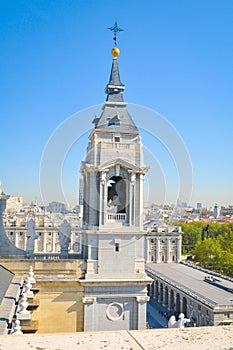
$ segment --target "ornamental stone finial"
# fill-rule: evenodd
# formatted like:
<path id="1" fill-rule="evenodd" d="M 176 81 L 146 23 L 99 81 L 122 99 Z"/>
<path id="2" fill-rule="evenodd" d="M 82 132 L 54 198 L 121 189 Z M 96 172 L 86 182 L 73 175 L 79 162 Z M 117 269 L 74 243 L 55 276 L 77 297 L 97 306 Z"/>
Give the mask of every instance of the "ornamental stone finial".
<path id="1" fill-rule="evenodd" d="M 34 276 L 33 267 L 31 266 L 29 267 L 28 276 L 29 280 L 31 284 L 35 284 L 36 282 Z"/>
<path id="2" fill-rule="evenodd" d="M 17 313 L 18 315 L 16 316 L 21 315 L 30 315 L 30 311 L 28 310 L 27 309 L 28 305 L 27 298 L 26 294 L 23 292 L 20 300 L 18 306 Z"/>
<path id="3" fill-rule="evenodd" d="M 34 294 L 33 291 L 29 290 L 32 288 L 32 283 L 31 285 L 30 278 L 28 277 L 26 277 L 25 280 L 23 287 L 23 291 L 25 294 L 27 298 L 33 298 Z"/>
<path id="4" fill-rule="evenodd" d="M 14 322 L 14 324 L 11 334 L 14 335 L 23 335 L 23 332 L 21 331 L 20 320 L 16 319 Z"/>

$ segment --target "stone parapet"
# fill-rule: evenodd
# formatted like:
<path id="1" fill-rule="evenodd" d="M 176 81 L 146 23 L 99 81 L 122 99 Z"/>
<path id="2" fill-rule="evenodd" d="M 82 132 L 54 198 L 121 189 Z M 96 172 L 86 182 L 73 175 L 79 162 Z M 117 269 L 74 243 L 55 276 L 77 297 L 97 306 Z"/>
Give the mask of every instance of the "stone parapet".
<path id="1" fill-rule="evenodd" d="M 48 348 L 61 349 L 61 344 L 65 344 L 66 350 L 74 350 L 74 343 L 77 349 L 93 349 L 98 350 L 104 347 L 109 350 L 122 349 L 132 349 L 136 350 L 145 349 L 157 349 L 170 350 L 172 349 L 181 350 L 185 349 L 194 350 L 200 349 L 205 350 L 209 349 L 214 350 L 219 350 L 230 349 L 233 343 L 233 333 L 231 325 L 222 327 L 200 327 L 180 329 L 161 329 L 141 331 L 123 331 L 101 332 L 84 332 L 61 334 L 46 334 L 46 336 L 38 334 L 32 335 L 18 335 L 17 337 L 10 335 L 0 336 L 1 350 L 17 349 L 19 344 L 22 349 L 27 350 L 43 348 Z"/>

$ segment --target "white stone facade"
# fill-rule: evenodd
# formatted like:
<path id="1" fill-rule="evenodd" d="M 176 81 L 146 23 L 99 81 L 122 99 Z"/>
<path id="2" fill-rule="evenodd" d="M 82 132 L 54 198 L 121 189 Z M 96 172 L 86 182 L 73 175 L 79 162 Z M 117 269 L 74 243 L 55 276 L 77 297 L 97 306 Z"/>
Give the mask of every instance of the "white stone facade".
<path id="1" fill-rule="evenodd" d="M 122 95 L 125 87 L 120 81 L 117 58 L 114 58 L 109 83 L 106 88 L 107 100 L 104 105 L 102 114 L 99 118 L 95 117 L 94 121 L 95 127 L 89 137 L 89 142 L 85 161 L 81 165 L 80 171 L 83 176 L 83 233 L 84 257 L 87 261 L 85 279 L 80 281 L 84 288 L 84 331 L 90 331 L 132 329 L 146 329 L 146 304 L 149 299 L 147 295 L 147 286 L 151 281 L 145 273 L 145 231 L 143 231 L 143 197 L 144 177 L 148 169 L 143 163 L 143 148 L 139 132 L 127 110 Z"/>
<path id="2" fill-rule="evenodd" d="M 59 231 L 58 227 L 53 227 L 52 225 L 47 227 L 35 227 L 36 234 L 38 235 L 38 239 L 35 240 L 35 247 L 34 254 L 60 254 L 60 246 L 58 232 Z M 12 226 L 6 225 L 5 228 L 6 233 L 11 242 L 17 247 L 21 249 L 26 250 L 26 246 L 27 240 L 26 236 L 27 228 L 24 226 Z M 82 240 L 79 228 L 72 228 L 71 241 L 69 247 L 69 253 L 81 253 L 81 248 Z"/>
<path id="3" fill-rule="evenodd" d="M 172 263 L 181 261 L 181 254 L 182 234 L 181 227 L 177 226 L 162 225 L 164 226 L 159 226 L 152 229 L 148 229 L 147 239 L 147 262 L 160 263 Z"/>

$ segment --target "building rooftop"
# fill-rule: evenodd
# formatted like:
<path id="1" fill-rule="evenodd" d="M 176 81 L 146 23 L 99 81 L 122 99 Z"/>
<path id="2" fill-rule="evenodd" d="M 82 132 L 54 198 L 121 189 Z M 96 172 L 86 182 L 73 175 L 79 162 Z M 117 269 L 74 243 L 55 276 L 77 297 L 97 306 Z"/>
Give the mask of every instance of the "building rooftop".
<path id="1" fill-rule="evenodd" d="M 147 271 L 151 271 L 160 276 L 165 278 L 175 284 L 178 288 L 181 287 L 189 292 L 193 292 L 199 297 L 213 306 L 222 305 L 232 305 L 233 310 L 233 282 L 217 277 L 219 286 L 213 285 L 208 283 L 204 280 L 208 273 L 198 269 L 190 267 L 186 265 L 176 263 L 170 264 L 158 264 L 148 263 L 147 266 Z M 225 290 L 226 288 L 232 289 L 232 292 Z M 219 287 L 222 286 L 223 288 Z"/>

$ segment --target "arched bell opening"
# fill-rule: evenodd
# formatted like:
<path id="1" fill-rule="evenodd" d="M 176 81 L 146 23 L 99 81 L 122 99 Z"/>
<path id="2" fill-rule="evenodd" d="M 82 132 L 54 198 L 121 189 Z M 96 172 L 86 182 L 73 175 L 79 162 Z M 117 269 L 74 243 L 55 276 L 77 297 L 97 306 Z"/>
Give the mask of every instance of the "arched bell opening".
<path id="1" fill-rule="evenodd" d="M 108 181 L 107 185 L 108 187 L 107 204 L 108 208 L 108 212 L 118 213 L 122 213 L 125 214 L 126 212 L 126 183 L 124 179 L 120 176 L 112 176 Z"/>

